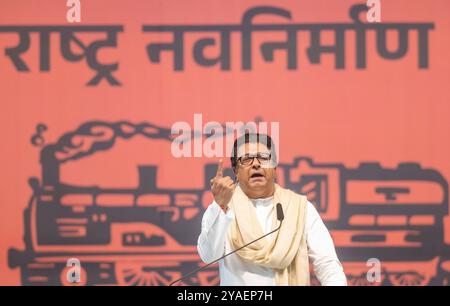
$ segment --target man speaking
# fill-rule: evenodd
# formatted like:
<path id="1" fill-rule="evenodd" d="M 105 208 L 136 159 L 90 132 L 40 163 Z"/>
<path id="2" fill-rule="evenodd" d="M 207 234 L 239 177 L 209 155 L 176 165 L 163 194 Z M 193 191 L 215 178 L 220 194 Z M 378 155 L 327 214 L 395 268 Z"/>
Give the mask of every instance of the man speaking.
<path id="1" fill-rule="evenodd" d="M 232 251 L 237 249 L 254 240 L 258 241 L 219 261 L 220 285 L 309 285 L 309 261 L 311 261 L 316 275 L 322 285 L 346 285 L 346 278 L 341 265 L 337 257 L 331 237 L 314 206 L 303 195 L 297 194 L 276 184 L 276 150 L 271 138 L 267 135 L 259 134 L 244 134 L 234 142 L 231 163 L 237 179 L 236 184 L 229 176 L 223 177 L 223 163 L 220 159 L 216 175 L 211 181 L 211 189 L 214 199 L 205 212 L 202 221 L 201 233 L 198 239 L 198 252 L 203 261 L 209 263 Z M 279 230 L 259 240 L 258 238 L 276 229 L 279 225 L 275 206 L 281 204 L 284 215 L 284 220 Z"/>

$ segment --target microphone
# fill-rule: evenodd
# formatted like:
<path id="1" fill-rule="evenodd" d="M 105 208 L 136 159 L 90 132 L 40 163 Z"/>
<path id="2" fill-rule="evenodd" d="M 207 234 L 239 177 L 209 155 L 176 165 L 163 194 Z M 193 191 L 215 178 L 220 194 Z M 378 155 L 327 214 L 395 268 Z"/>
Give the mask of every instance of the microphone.
<path id="1" fill-rule="evenodd" d="M 232 254 L 265 237 L 277 231 L 281 228 L 282 222 L 284 219 L 284 215 L 283 211 L 282 206 L 279 202 L 278 204 L 277 202 L 276 207 L 277 218 L 280 223 L 278 227 L 274 230 L 250 242 L 235 250 L 230 252 L 219 258 L 211 262 L 204 266 L 192 271 L 181 278 L 176 280 L 170 284 L 168 285 L 171 286 L 176 283 L 185 279 L 191 275 L 204 269 L 222 259 Z"/>
<path id="2" fill-rule="evenodd" d="M 283 206 L 279 203 L 278 202 L 276 206 L 277 214 L 277 218 L 280 222 L 280 227 L 281 225 L 281 223 L 284 219 L 284 215 L 282 207 Z"/>

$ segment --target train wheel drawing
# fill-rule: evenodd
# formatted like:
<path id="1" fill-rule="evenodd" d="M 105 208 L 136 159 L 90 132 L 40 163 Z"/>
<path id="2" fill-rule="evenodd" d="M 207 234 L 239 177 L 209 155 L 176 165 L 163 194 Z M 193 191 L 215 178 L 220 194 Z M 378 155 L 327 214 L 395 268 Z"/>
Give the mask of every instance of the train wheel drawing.
<path id="1" fill-rule="evenodd" d="M 155 267 L 155 262 L 117 262 L 115 265 L 115 269 L 117 284 L 123 286 L 166 286 L 178 279 L 182 276 L 178 270 L 174 269 L 173 270 Z"/>
<path id="2" fill-rule="evenodd" d="M 389 275 L 389 281 L 390 281 L 392 285 L 399 286 L 421 286 L 426 285 L 430 282 L 430 277 L 421 274 L 417 272 L 413 271 L 414 272 L 394 273 Z"/>
<path id="3" fill-rule="evenodd" d="M 351 274 L 347 274 L 347 279 L 348 285 L 353 286 L 379 286 L 383 284 L 385 277 L 385 276 L 382 272 L 381 276 L 381 280 L 379 281 L 373 281 L 375 282 L 369 281 L 369 280 L 366 273 L 357 274 L 349 273 Z"/>

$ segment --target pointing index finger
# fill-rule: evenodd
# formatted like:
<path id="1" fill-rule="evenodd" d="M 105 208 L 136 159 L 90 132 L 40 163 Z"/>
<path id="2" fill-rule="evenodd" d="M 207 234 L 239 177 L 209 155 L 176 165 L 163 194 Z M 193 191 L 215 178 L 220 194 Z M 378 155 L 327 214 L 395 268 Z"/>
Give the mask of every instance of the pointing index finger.
<path id="1" fill-rule="evenodd" d="M 220 158 L 216 174 L 216 177 L 220 177 L 219 178 L 223 177 L 223 160 L 221 159 Z"/>

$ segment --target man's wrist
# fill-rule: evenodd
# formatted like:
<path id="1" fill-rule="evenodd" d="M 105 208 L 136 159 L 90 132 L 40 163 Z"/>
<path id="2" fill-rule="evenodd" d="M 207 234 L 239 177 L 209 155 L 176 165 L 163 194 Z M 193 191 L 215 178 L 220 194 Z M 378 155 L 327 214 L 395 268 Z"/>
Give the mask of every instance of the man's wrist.
<path id="1" fill-rule="evenodd" d="M 228 209 L 228 206 L 226 205 L 221 205 L 219 204 L 220 207 L 224 213 L 227 213 Z"/>
<path id="2" fill-rule="evenodd" d="M 228 205 L 218 203 L 219 207 L 221 208 L 224 213 L 226 213 L 228 210 Z"/>
<path id="3" fill-rule="evenodd" d="M 226 213 L 228 210 L 228 205 L 224 204 L 220 204 L 220 203 L 214 200 L 219 207 L 221 208 L 224 213 Z"/>

